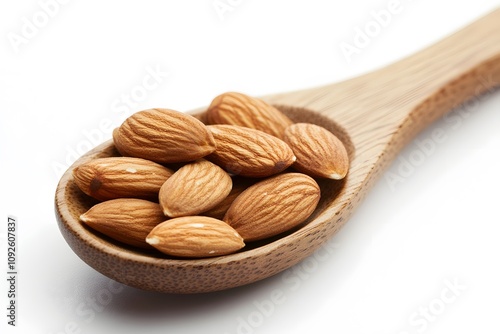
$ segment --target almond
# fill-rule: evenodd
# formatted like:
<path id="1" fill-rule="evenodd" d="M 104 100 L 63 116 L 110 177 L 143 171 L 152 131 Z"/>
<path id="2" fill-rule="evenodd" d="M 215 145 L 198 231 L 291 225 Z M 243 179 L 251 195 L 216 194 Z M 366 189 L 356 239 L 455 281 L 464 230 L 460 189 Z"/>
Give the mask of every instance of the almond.
<path id="1" fill-rule="evenodd" d="M 224 217 L 224 221 L 234 228 L 244 238 L 245 242 L 264 239 L 284 232 L 298 225 L 307 219 L 315 209 L 320 199 L 320 188 L 314 179 L 302 173 L 284 173 L 261 181 L 248 188 L 235 199 Z"/>
<path id="2" fill-rule="evenodd" d="M 193 162 L 182 167 L 171 176 L 162 186 L 159 193 L 159 201 L 165 215 L 171 217 L 175 217 L 195 215 L 211 209 L 218 204 L 230 193 L 232 186 L 232 181 L 230 176 L 222 169 L 218 166 L 203 159 Z"/>
<path id="3" fill-rule="evenodd" d="M 227 92 L 216 97 L 211 103 L 207 111 L 207 121 L 211 124 L 226 124 L 243 126 L 259 130 L 280 138 L 283 137 L 285 129 L 293 123 L 288 117 L 276 108 L 259 99 L 235 92 Z"/>
<path id="4" fill-rule="evenodd" d="M 167 219 L 163 214 L 159 204 L 140 199 L 128 199 L 115 199 L 96 204 L 85 213 L 80 216 L 80 220 L 91 228 L 100 232 L 111 238 L 129 245 L 142 248 L 152 248 L 146 243 L 145 238 L 154 227 Z"/>
<path id="5" fill-rule="evenodd" d="M 74 180 L 77 185 L 84 193 L 101 201 L 118 198 L 137 198 L 157 200 L 160 188 L 163 184 L 173 173 L 173 171 L 163 166 L 148 160 L 137 158 L 123 157 L 96 158 L 73 169 Z"/>
<path id="6" fill-rule="evenodd" d="M 254 184 L 257 179 L 253 179 L 241 177 L 236 177 L 236 176 L 232 178 L 232 183 L 233 185 L 231 190 L 224 200 L 211 209 L 207 211 L 202 213 L 201 215 L 211 217 L 222 220 L 225 214 L 231 205 L 234 200 L 245 190 L 250 186 Z"/>
<path id="7" fill-rule="evenodd" d="M 124 121 L 120 127 L 114 130 L 113 135 L 114 143 L 117 149 L 122 155 L 142 158 L 161 163 L 169 163 L 193 161 L 209 154 L 215 150 L 215 143 L 213 137 L 202 122 L 193 117 L 174 110 L 166 109 L 149 109 L 135 113 Z"/>
<path id="8" fill-rule="evenodd" d="M 279 173 L 291 165 L 296 159 L 290 147 L 283 141 L 278 138 L 258 130 L 232 125 L 211 125 L 206 127 L 213 133 L 217 147 L 216 151 L 209 155 L 207 159 L 217 164 L 223 168 L 229 173 L 237 175 L 252 177 L 264 177 Z"/>
<path id="9" fill-rule="evenodd" d="M 184 217 L 174 218 L 164 222 L 155 227 L 149 234 L 146 239 L 148 243 L 160 251 L 168 255 L 183 257 L 193 257 L 198 258 L 218 256 L 233 253 L 244 247 L 244 242 L 240 235 L 232 228 L 222 221 L 210 217 L 196 216 L 188 216 Z"/>
<path id="10" fill-rule="evenodd" d="M 284 139 L 292 149 L 297 159 L 293 166 L 297 170 L 314 177 L 328 178 L 338 180 L 343 179 L 347 174 L 349 167 L 349 158 L 345 147 L 341 141 L 332 133 L 326 129 L 317 125 L 305 123 L 298 123 L 292 125 L 286 129 Z"/>

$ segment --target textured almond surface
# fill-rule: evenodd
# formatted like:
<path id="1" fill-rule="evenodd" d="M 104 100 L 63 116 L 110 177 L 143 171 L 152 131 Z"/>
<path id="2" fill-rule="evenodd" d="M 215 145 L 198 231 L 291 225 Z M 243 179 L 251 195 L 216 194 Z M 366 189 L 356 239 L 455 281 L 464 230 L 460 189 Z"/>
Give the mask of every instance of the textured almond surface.
<path id="1" fill-rule="evenodd" d="M 147 237 L 146 241 L 155 248 L 164 253 L 172 256 L 202 258 L 229 254 L 235 252 L 244 247 L 244 242 L 240 235 L 231 227 L 222 221 L 210 217 L 196 216 L 174 218 L 163 223 L 154 228 Z"/>
<path id="2" fill-rule="evenodd" d="M 250 187 L 236 198 L 225 215 L 224 221 L 233 227 L 247 241 L 253 241 L 268 238 L 293 228 L 309 217 L 315 209 L 320 198 L 320 188 L 314 179 L 302 173 L 284 173 L 264 180 Z"/>
<path id="3" fill-rule="evenodd" d="M 135 113 L 124 121 L 120 127 L 114 130 L 113 135 L 114 144 L 118 150 L 122 155 L 142 158 L 161 163 L 186 162 L 196 160 L 209 154 L 215 150 L 215 143 L 212 136 L 203 123 L 193 117 L 174 110 L 157 108 L 145 110 Z"/>
<path id="4" fill-rule="evenodd" d="M 283 141 L 278 138 L 257 130 L 239 126 L 231 125 L 211 125 L 206 127 L 213 133 L 217 147 L 216 151 L 206 157 L 220 166 L 231 174 L 253 177 L 264 177 L 279 173 L 287 168 L 295 161 L 295 157 L 290 147 Z"/>
<path id="5" fill-rule="evenodd" d="M 140 199 L 115 199 L 96 204 L 85 213 L 80 216 L 81 221 L 90 227 L 114 239 L 129 245 L 142 248 L 152 248 L 146 243 L 145 238 L 154 227 L 167 219 L 163 214 L 159 204 Z"/>
<path id="6" fill-rule="evenodd" d="M 233 177 L 232 180 L 233 185 L 231 190 L 228 196 L 221 202 L 211 209 L 202 213 L 201 215 L 211 217 L 222 220 L 225 214 L 231 205 L 234 200 L 245 190 L 252 185 L 255 184 L 258 179 L 239 177 Z"/>
<path id="7" fill-rule="evenodd" d="M 243 126 L 259 130 L 282 139 L 285 129 L 293 123 L 286 115 L 274 107 L 261 100 L 241 93 L 233 92 L 227 92 L 216 97 L 210 105 L 207 111 L 207 119 L 210 124 L 226 124 Z"/>
<path id="8" fill-rule="evenodd" d="M 148 160 L 138 158 L 124 157 L 111 157 L 107 158 L 100 158 L 92 160 L 75 168 L 73 174 L 76 183 L 81 190 L 88 195 L 102 201 L 117 198 L 137 198 L 157 200 L 160 188 L 163 184 L 173 173 L 173 171 L 163 166 Z"/>
<path id="9" fill-rule="evenodd" d="M 165 215 L 172 217 L 186 216 L 199 214 L 212 208 L 221 202 L 230 192 L 232 188 L 232 181 L 230 176 L 222 169 L 218 166 L 203 159 L 197 161 L 186 165 L 175 172 L 162 186 L 159 193 L 159 201 Z"/>
<path id="10" fill-rule="evenodd" d="M 339 180 L 345 177 L 349 168 L 349 160 L 347 152 L 343 144 L 334 134 L 322 127 L 317 125 L 305 123 L 298 123 L 292 125 L 286 129 L 284 139 L 292 149 L 297 159 L 293 165 L 297 170 L 312 176 Z"/>

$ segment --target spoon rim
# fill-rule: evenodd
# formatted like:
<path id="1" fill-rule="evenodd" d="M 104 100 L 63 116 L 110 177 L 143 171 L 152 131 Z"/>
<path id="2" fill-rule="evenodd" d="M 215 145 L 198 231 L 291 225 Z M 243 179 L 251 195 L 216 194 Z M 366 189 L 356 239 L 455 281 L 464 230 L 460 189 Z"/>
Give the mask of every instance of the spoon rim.
<path id="1" fill-rule="evenodd" d="M 142 289 L 166 293 L 200 293 L 224 290 L 252 283 L 267 278 L 285 270 L 301 261 L 318 249 L 324 243 L 340 228 L 351 210 L 346 207 L 352 199 L 348 190 L 351 170 L 344 180 L 323 180 L 323 187 L 327 192 L 326 199 L 304 223 L 276 238 L 252 245 L 232 254 L 206 258 L 164 258 L 162 253 L 151 253 L 122 244 L 93 230 L 81 223 L 78 216 L 82 208 L 91 205 L 80 200 L 77 212 L 70 208 L 70 199 L 79 199 L 71 192 L 78 191 L 78 195 L 90 199 L 76 186 L 72 173 L 76 167 L 92 159 L 117 155 L 111 138 L 81 156 L 64 172 L 57 186 L 55 200 L 55 210 L 59 228 L 65 240 L 76 254 L 91 267 L 105 275 L 127 285 Z M 351 163 L 355 158 L 356 154 L 350 137 L 342 126 L 330 118 L 305 108 L 297 107 L 289 107 L 284 112 L 296 123 L 305 122 L 321 125 L 338 135 L 347 147 Z M 149 273 L 165 275 L 160 287 L 140 278 L 139 270 L 145 270 Z M 212 283 L 210 274 L 217 275 L 221 274 L 221 270 L 230 273 L 222 278 L 214 278 L 219 282 Z M 187 113 L 203 121 L 203 113 L 197 110 Z M 188 286 L 186 282 L 177 282 L 178 276 L 193 283 L 194 287 Z M 280 105 L 281 109 L 287 106 Z M 127 270 L 128 266 L 133 273 Z"/>

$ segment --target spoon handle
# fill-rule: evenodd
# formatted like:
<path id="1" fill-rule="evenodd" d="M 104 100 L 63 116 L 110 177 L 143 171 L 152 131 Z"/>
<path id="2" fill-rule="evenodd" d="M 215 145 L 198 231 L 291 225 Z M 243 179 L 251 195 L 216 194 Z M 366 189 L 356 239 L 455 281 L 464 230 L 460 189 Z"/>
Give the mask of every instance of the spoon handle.
<path id="1" fill-rule="evenodd" d="M 412 56 L 402 60 L 383 70 L 378 73 L 381 83 L 390 84 L 395 90 L 389 94 L 388 102 L 392 107 L 388 116 L 394 117 L 398 132 L 399 146 L 403 146 L 414 137 L 417 133 L 452 109 L 479 95 L 491 90 L 500 84 L 500 8 L 430 47 Z"/>
<path id="2" fill-rule="evenodd" d="M 396 153 L 421 130 L 453 108 L 476 96 L 490 90 L 500 84 L 500 9 L 496 9 L 480 19 L 422 51 L 376 71 L 345 81 L 317 88 L 275 96 L 270 100 L 277 104 L 283 103 L 306 108 L 323 114 L 334 120 L 343 126 L 354 142 L 355 146 L 366 143 L 367 136 L 391 138 L 396 147 L 392 147 Z"/>

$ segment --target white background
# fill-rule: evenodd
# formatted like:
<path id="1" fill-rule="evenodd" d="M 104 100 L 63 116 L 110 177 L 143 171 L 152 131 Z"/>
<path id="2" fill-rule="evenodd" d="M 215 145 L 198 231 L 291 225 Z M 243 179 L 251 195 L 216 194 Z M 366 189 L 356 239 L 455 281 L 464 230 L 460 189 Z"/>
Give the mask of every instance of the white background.
<path id="1" fill-rule="evenodd" d="M 443 129 L 447 138 L 405 173 L 402 183 L 390 184 L 386 176 L 401 173 L 404 165 L 418 154 L 417 141 L 407 147 L 371 191 L 344 229 L 328 245 L 333 252 L 317 254 L 284 274 L 241 288 L 212 294 L 188 296 L 163 295 L 115 285 L 81 261 L 66 244 L 57 227 L 53 209 L 54 192 L 63 168 L 96 143 L 111 137 L 109 129 L 137 110 L 153 107 L 165 107 L 185 111 L 209 104 L 212 98 L 223 91 L 234 90 L 257 96 L 316 86 L 342 80 L 383 66 L 425 47 L 497 7 L 498 1 L 400 0 L 401 8 L 370 42 L 348 61 L 339 48 L 342 42 L 352 43 L 357 30 L 373 20 L 371 12 L 386 9 L 390 1 L 251 1 L 221 0 L 232 9 L 219 16 L 211 0 L 189 1 L 71 1 L 48 9 L 52 14 L 45 23 L 41 3 L 34 1 L 3 1 L 0 7 L 0 175 L 1 263 L 6 263 L 6 223 L 8 214 L 18 217 L 19 253 L 18 317 L 16 329 L 6 325 L 7 286 L 4 277 L 0 281 L 0 332 L 17 333 L 337 333 L 409 334 L 420 333 L 500 333 L 500 290 L 500 220 L 498 212 L 500 156 L 500 93 L 491 94 L 454 111 L 453 121 L 440 120 L 416 139 L 421 141 L 429 139 L 433 129 Z M 149 71 L 163 72 L 156 82 L 150 81 L 149 90 L 140 88 Z M 121 99 L 135 91 L 130 108 Z M 29 22 L 40 25 L 30 31 Z M 448 285 L 460 285 L 453 292 Z"/>

